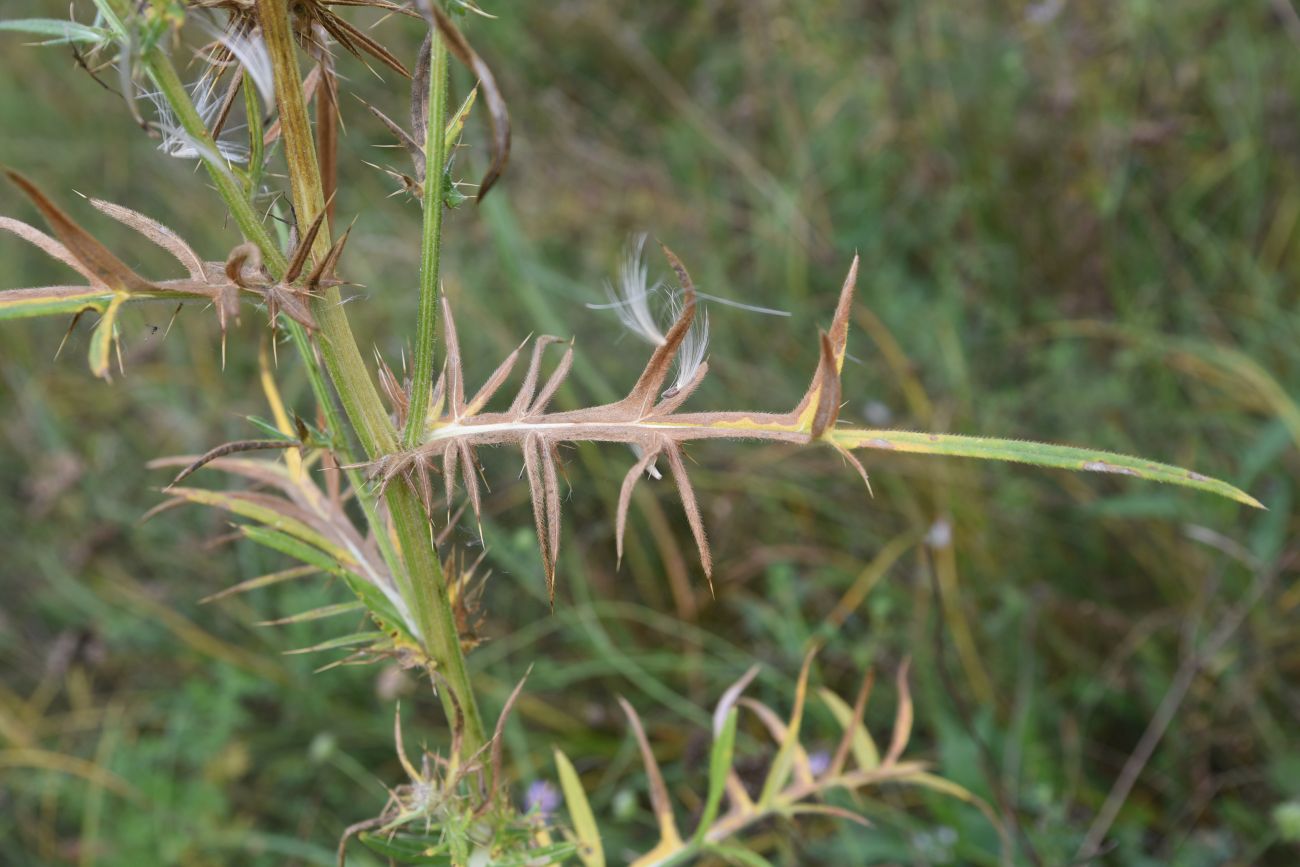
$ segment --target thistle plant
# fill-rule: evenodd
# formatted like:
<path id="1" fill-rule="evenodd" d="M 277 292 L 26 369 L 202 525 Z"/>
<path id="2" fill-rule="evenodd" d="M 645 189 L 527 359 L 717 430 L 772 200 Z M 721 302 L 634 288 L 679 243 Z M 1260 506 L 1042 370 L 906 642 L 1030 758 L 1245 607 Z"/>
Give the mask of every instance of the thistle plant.
<path id="1" fill-rule="evenodd" d="M 562 447 L 586 441 L 630 446 L 634 455 L 619 492 L 614 523 L 614 554 L 620 561 L 632 494 L 642 477 L 672 476 L 699 554 L 703 576 L 711 581 L 713 562 L 698 496 L 687 473 L 686 446 L 698 440 L 761 441 L 834 449 L 870 488 L 858 451 L 975 458 L 1114 474 L 1197 489 L 1257 507 L 1258 501 L 1229 484 L 1168 464 L 1103 451 L 1014 440 L 854 427 L 838 420 L 846 392 L 842 380 L 860 265 L 854 256 L 817 347 L 817 362 L 803 396 L 788 410 L 686 409 L 708 372 L 708 318 L 688 268 L 664 245 L 675 287 L 648 286 L 641 242 L 631 245 L 608 307 L 651 348 L 643 370 L 620 400 L 578 409 L 550 409 L 576 358 L 568 336 L 543 335 L 514 349 L 477 390 L 468 387 L 452 305 L 441 290 L 442 212 L 466 200 L 451 157 L 474 110 L 485 108 L 491 153 L 476 196 L 486 196 L 505 170 L 510 150 L 510 116 L 491 70 L 463 33 L 463 18 L 482 12 L 467 0 L 406 4 L 384 0 L 92 0 L 92 23 L 45 20 L 5 21 L 4 27 L 75 45 L 92 74 L 116 76 L 133 118 L 158 139 L 162 156 L 199 161 L 242 239 L 221 255 L 205 259 L 170 228 L 125 206 L 92 199 L 89 204 L 175 257 L 182 276 L 142 276 L 85 230 L 37 183 L 12 170 L 6 176 L 36 207 L 50 232 L 1 216 L 0 228 L 29 242 L 79 275 L 71 284 L 0 291 L 0 320 L 40 316 L 96 317 L 88 347 L 91 374 L 107 380 L 124 371 L 118 317 L 126 304 L 198 305 L 213 310 L 223 358 L 230 324 L 254 308 L 266 316 L 273 355 L 284 335 L 311 382 L 316 411 L 290 412 L 275 383 L 276 365 L 262 352 L 262 387 L 272 415 L 250 439 L 216 444 L 205 454 L 161 459 L 155 467 L 178 469 L 157 512 L 188 502 L 218 508 L 242 519 L 238 535 L 299 561 L 292 569 L 244 579 L 228 592 L 243 592 L 318 573 L 342 579 L 353 599 L 288 617 L 286 622 L 360 613 L 368 626 L 303 650 L 344 655 L 331 664 L 389 658 L 425 674 L 441 700 L 453 736 L 445 751 L 425 753 L 418 768 L 397 745 L 409 782 L 397 787 L 380 815 L 348 829 L 339 852 L 353 835 L 394 860 L 446 863 L 546 864 L 577 857 L 586 865 L 604 864 L 597 825 L 569 759 L 556 755 L 572 830 L 518 812 L 508 795 L 500 723 L 487 732 L 464 659 L 475 646 L 480 565 L 452 547 L 450 530 L 466 509 L 479 518 L 485 500 L 477 449 L 506 444 L 521 451 L 548 597 L 554 607 L 560 570 Z M 829 692 L 820 696 L 843 726 L 843 739 L 825 767 L 815 768 L 799 739 L 812 655 L 802 669 L 789 718 L 740 696 L 755 670 L 726 692 L 718 706 L 705 807 L 691 836 L 680 833 L 650 745 L 635 710 L 621 702 L 644 759 L 661 840 L 638 864 L 682 863 L 700 855 L 733 856 L 742 831 L 765 818 L 813 813 L 853 818 L 821 799 L 833 789 L 861 792 L 887 783 L 925 786 L 973 801 L 970 794 L 903 757 L 912 723 L 905 670 L 898 673 L 899 708 L 891 743 L 882 757 L 862 723 L 870 679 L 851 705 Z M 347 231 L 336 232 L 333 195 L 343 180 L 336 137 L 344 105 L 339 51 L 411 81 L 410 130 L 371 106 L 353 122 L 380 123 L 412 157 L 411 173 L 383 168 L 421 208 L 421 260 L 411 367 L 399 374 L 383 358 L 367 367 L 342 302 L 348 274 Z M 739 709 L 752 712 L 777 745 L 760 793 L 751 794 L 733 771 Z M 346 19 L 346 7 L 371 7 L 426 28 L 422 49 L 409 68 L 396 53 Z M 196 21 L 207 42 L 196 51 L 205 68 L 192 86 L 183 84 L 174 61 L 185 21 Z M 278 239 L 264 205 L 278 148 L 288 180 L 287 203 L 269 211 L 291 227 Z M 451 57 L 468 68 L 478 83 L 453 112 L 447 90 Z M 216 470 L 247 481 L 248 489 L 220 492 L 183 484 Z M 524 374 L 508 403 L 498 397 L 526 355 Z M 360 527 L 344 505 L 354 498 L 365 521 Z M 659 298 L 669 305 L 665 320 L 650 307 Z"/>

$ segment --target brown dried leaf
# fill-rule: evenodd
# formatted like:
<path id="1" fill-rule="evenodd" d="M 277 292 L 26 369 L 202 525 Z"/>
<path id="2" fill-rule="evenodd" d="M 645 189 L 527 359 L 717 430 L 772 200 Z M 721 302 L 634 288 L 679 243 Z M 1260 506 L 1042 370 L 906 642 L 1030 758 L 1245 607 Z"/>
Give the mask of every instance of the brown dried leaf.
<path id="1" fill-rule="evenodd" d="M 533 350 L 525 377 L 515 398 L 506 414 L 512 419 L 522 418 L 527 412 L 533 400 L 540 371 L 541 358 L 544 350 L 548 345 L 563 342 L 560 338 L 547 335 L 542 335 L 535 341 Z"/>
<path id="2" fill-rule="evenodd" d="M 39 248 L 53 258 L 71 268 L 93 283 L 101 285 L 94 272 L 82 263 L 61 243 L 37 229 L 23 222 L 7 217 L 0 217 L 0 229 L 9 232 Z M 83 291 L 84 287 L 75 287 Z"/>
<path id="3" fill-rule="evenodd" d="M 573 347 L 571 341 L 559 364 L 550 376 L 535 400 L 527 410 L 525 417 L 531 417 L 543 413 L 556 392 L 567 376 L 571 368 L 573 360 Z"/>
<path id="4" fill-rule="evenodd" d="M 215 460 L 229 455 L 247 451 L 281 449 L 299 447 L 299 443 L 278 439 L 258 439 L 231 442 L 216 447 L 210 450 L 185 467 L 170 483 L 169 487 L 178 484 L 193 473 Z"/>
<path id="5" fill-rule="evenodd" d="M 635 710 L 628 701 L 619 695 L 618 700 L 633 729 L 647 775 L 652 807 L 659 827 L 660 839 L 660 846 L 681 846 L 681 837 L 676 825 L 667 789 L 657 762 L 650 747 L 640 719 Z"/>
<path id="6" fill-rule="evenodd" d="M 626 521 L 632 495 L 636 485 L 642 476 L 657 457 L 659 453 L 658 448 L 653 446 L 642 446 L 642 456 L 630 469 L 625 477 L 621 487 L 618 501 L 616 517 L 616 541 L 617 563 L 620 567 L 623 554 Z"/>
<path id="7" fill-rule="evenodd" d="M 509 376 L 513 369 L 525 344 L 521 343 L 494 371 L 484 384 L 469 402 L 465 410 L 465 415 L 470 416 L 474 415 L 481 411 L 487 403 L 501 387 Z"/>
<path id="8" fill-rule="evenodd" d="M 41 213 L 55 235 L 67 250 L 91 272 L 92 280 L 117 291 L 149 291 L 155 287 L 123 263 L 98 241 L 86 232 L 30 181 L 16 172 L 7 169 L 6 176 L 25 193 Z"/>
<path id="9" fill-rule="evenodd" d="M 863 679 L 855 698 L 851 718 L 844 724 L 844 731 L 830 764 L 824 774 L 825 779 L 834 778 L 842 772 L 847 762 L 848 756 L 853 747 L 862 725 L 866 705 L 874 683 L 874 670 L 869 669 Z"/>
<path id="10" fill-rule="evenodd" d="M 91 205 L 107 215 L 141 234 L 176 258 L 187 271 L 192 279 L 198 281 L 206 281 L 206 274 L 203 261 L 193 249 L 178 235 L 168 227 L 148 217 L 133 210 L 95 198 L 90 198 Z"/>
<path id="11" fill-rule="evenodd" d="M 532 670 L 531 665 L 509 695 L 498 718 L 491 741 L 490 774 L 490 781 L 484 804 L 485 808 L 496 799 L 502 777 L 502 754 L 504 727 L 515 704 L 522 692 L 524 685 Z"/>
<path id="12" fill-rule="evenodd" d="M 662 449 L 666 453 L 673 476 L 697 546 L 711 595 L 714 591 L 711 579 L 712 564 L 711 555 L 697 501 L 681 456 L 681 448 L 674 443 L 664 442 Z"/>
<path id="13" fill-rule="evenodd" d="M 899 697 L 891 743 L 886 755 L 882 761 L 882 767 L 888 767 L 897 763 L 909 741 L 913 720 L 913 707 L 907 678 L 910 665 L 910 658 L 905 658 L 897 673 L 897 686 Z"/>

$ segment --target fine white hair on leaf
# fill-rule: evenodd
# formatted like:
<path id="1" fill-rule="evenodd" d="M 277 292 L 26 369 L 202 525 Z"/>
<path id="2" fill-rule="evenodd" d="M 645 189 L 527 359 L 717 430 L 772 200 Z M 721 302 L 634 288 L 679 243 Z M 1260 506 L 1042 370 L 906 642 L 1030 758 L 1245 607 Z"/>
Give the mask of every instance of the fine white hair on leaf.
<path id="1" fill-rule="evenodd" d="M 215 149 L 192 136 L 184 129 L 164 97 L 159 92 L 147 92 L 142 95 L 150 102 L 156 111 L 155 126 L 161 137 L 158 150 L 169 156 L 182 159 L 202 159 L 218 164 L 229 162 L 243 163 L 247 161 L 249 155 L 247 146 L 224 136 L 215 142 Z M 206 127 L 211 124 L 220 108 L 219 101 L 209 88 L 204 87 L 200 85 L 193 87 L 191 96 L 200 119 Z M 227 131 L 232 133 L 237 131 L 233 128 Z"/>
<path id="2" fill-rule="evenodd" d="M 247 77 L 254 83 L 268 110 L 274 107 L 275 101 L 273 66 L 266 45 L 259 32 L 253 30 L 243 34 L 236 34 L 224 29 L 205 19 L 199 18 L 199 25 L 205 32 L 224 47 L 242 67 Z"/>
<path id="3" fill-rule="evenodd" d="M 643 251 L 647 236 L 641 233 L 629 239 L 622 258 L 616 283 L 605 282 L 605 289 L 610 303 L 585 305 L 590 309 L 613 309 L 621 323 L 631 332 L 652 345 L 662 345 L 667 340 L 650 306 L 651 296 L 659 293 L 662 287 L 659 282 L 648 286 L 648 269 L 643 260 Z"/>
<path id="4" fill-rule="evenodd" d="M 699 369 L 706 359 L 709 339 L 709 319 L 707 311 L 697 309 L 697 314 L 682 341 L 674 362 L 676 374 L 672 387 L 669 391 L 674 394 L 691 383 Z M 683 308 L 680 294 L 670 297 L 669 310 L 672 322 L 677 320 Z"/>

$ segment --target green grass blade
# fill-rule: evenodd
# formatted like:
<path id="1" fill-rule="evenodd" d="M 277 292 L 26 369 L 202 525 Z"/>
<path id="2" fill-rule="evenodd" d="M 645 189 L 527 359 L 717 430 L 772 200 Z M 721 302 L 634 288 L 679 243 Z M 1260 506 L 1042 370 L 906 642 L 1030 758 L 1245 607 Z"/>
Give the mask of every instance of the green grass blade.
<path id="1" fill-rule="evenodd" d="M 9 31 L 41 36 L 50 37 L 50 42 L 43 44 L 59 44 L 71 42 L 89 42 L 98 43 L 108 41 L 111 35 L 108 30 L 81 24 L 72 21 L 41 18 L 23 19 L 0 21 L 0 31 Z"/>
<path id="2" fill-rule="evenodd" d="M 331 574 L 339 574 L 340 566 L 333 558 L 299 539 L 280 531 L 257 525 L 241 525 L 238 529 L 247 538 L 259 544 L 285 554 Z"/>
<path id="3" fill-rule="evenodd" d="M 1206 491 L 1257 508 L 1265 508 L 1257 499 L 1229 484 L 1180 467 L 1111 452 L 1028 441 L 903 431 L 842 428 L 827 433 L 828 437 L 840 446 L 851 449 L 867 448 L 905 453 L 962 457 L 1013 462 L 1072 470 L 1112 473 Z"/>
<path id="4" fill-rule="evenodd" d="M 691 841 L 692 845 L 697 846 L 703 842 L 705 836 L 718 814 L 728 774 L 732 766 L 738 718 L 738 710 L 733 706 L 728 712 L 720 732 L 714 741 L 710 757 L 708 790 L 704 809 Z"/>
<path id="5" fill-rule="evenodd" d="M 351 601 L 323 606 L 297 614 L 260 622 L 259 625 L 268 626 L 293 624 L 331 618 L 343 614 L 363 612 L 367 610 L 364 604 L 360 601 Z"/>
<path id="6" fill-rule="evenodd" d="M 355 561 L 351 554 L 305 523 L 278 510 L 271 502 L 256 499 L 248 492 L 227 493 L 195 488 L 171 487 L 166 492 L 189 502 L 221 509 L 248 519 L 256 521 L 271 529 L 282 531 L 322 551 L 333 559 L 333 564 L 326 570 L 335 571 L 341 567 L 353 565 Z"/>

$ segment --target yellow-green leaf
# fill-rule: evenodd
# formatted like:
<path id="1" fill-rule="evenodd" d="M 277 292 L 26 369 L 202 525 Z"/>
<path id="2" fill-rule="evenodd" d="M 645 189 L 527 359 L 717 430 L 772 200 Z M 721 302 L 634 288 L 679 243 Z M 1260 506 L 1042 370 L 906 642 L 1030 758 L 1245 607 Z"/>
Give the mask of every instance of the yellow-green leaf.
<path id="1" fill-rule="evenodd" d="M 598 827 L 579 777 L 571 762 L 564 753 L 557 748 L 554 752 L 555 762 L 559 776 L 560 783 L 580 847 L 578 855 L 585 867 L 604 867 L 605 860 Z"/>
<path id="2" fill-rule="evenodd" d="M 853 709 L 838 695 L 825 687 L 819 690 L 819 696 L 842 727 L 854 726 L 851 735 L 851 749 L 858 767 L 863 770 L 870 770 L 879 766 L 880 760 L 878 749 L 866 727 L 854 719 Z"/>
<path id="3" fill-rule="evenodd" d="M 838 428 L 827 433 L 827 437 L 840 446 L 851 449 L 873 449 L 906 453 L 951 456 L 1014 462 L 1079 471 L 1110 473 L 1207 491 L 1256 508 L 1264 508 L 1258 500 L 1228 483 L 1176 466 L 1111 452 L 1028 441 L 903 431 Z"/>

